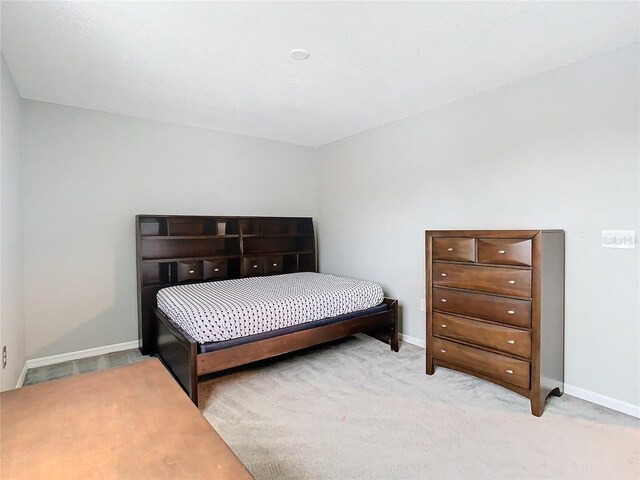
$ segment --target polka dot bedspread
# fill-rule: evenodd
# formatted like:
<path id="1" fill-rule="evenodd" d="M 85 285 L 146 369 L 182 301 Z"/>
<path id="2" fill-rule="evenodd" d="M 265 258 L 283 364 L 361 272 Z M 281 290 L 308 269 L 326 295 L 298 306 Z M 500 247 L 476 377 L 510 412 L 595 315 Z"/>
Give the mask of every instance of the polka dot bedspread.
<path id="1" fill-rule="evenodd" d="M 158 309 L 200 343 L 229 340 L 362 310 L 379 305 L 384 297 L 381 286 L 372 282 L 309 272 L 262 277 L 256 277 L 173 286 L 160 290 L 157 295 Z"/>

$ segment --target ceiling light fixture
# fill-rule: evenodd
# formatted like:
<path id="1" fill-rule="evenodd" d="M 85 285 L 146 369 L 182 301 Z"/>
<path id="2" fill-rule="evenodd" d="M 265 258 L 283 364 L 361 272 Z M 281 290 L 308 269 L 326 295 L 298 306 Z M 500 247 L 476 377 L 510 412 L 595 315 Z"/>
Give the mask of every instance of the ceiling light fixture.
<path id="1" fill-rule="evenodd" d="M 298 61 L 306 60 L 309 56 L 309 52 L 303 49 L 292 49 L 290 53 L 290 57 L 295 60 L 300 60 Z"/>

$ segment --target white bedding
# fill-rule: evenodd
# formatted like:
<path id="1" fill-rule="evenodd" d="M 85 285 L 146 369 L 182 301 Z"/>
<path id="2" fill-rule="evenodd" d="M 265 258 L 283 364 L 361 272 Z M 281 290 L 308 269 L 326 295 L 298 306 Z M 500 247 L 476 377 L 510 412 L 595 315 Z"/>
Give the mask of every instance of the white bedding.
<path id="1" fill-rule="evenodd" d="M 305 272 L 273 276 L 248 278 L 174 286 L 160 290 L 157 295 L 157 308 L 200 343 L 229 340 L 366 309 L 380 304 L 384 300 L 381 286 L 372 282 L 316 273 Z"/>

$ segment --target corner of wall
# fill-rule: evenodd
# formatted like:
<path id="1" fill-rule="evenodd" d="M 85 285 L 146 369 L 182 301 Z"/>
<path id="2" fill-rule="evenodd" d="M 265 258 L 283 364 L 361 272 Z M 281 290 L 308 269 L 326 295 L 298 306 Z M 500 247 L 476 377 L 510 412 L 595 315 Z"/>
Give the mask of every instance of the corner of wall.
<path id="1" fill-rule="evenodd" d="M 0 99 L 1 121 L 0 206 L 1 225 L 0 232 L 0 345 L 7 348 L 8 365 L 2 370 L 1 390 L 13 389 L 19 384 L 25 368 L 26 356 L 25 352 L 26 344 L 24 314 L 24 274 L 22 212 L 22 201 L 23 191 L 22 184 L 21 99 L 3 55 L 1 55 L 1 92 Z"/>

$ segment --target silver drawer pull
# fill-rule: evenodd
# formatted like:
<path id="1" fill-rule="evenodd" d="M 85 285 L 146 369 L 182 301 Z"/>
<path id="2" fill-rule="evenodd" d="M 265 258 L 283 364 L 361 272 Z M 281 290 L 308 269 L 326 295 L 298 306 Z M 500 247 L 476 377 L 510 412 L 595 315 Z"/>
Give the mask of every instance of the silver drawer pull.
<path id="1" fill-rule="evenodd" d="M 279 264 L 275 263 L 271 266 L 275 267 Z"/>
<path id="2" fill-rule="evenodd" d="M 439 351 L 442 353 L 446 353 L 446 350 L 442 349 Z"/>
<path id="3" fill-rule="evenodd" d="M 256 265 L 253 265 L 253 268 L 257 268 L 258 267 L 257 263 Z"/>
<path id="4" fill-rule="evenodd" d="M 509 310 L 506 312 L 510 315 L 514 315 L 515 313 L 516 312 L 512 310 Z"/>
<path id="5" fill-rule="evenodd" d="M 439 274 L 443 277 L 447 277 L 447 275 L 448 274 L 444 273 Z"/>
<path id="6" fill-rule="evenodd" d="M 504 250 L 498 250 L 498 253 L 500 254 L 504 254 L 507 252 Z"/>
<path id="7" fill-rule="evenodd" d="M 450 246 L 447 250 L 447 251 L 451 252 L 455 250 L 451 247 Z"/>
<path id="8" fill-rule="evenodd" d="M 441 299 L 441 302 L 445 303 L 448 301 L 445 299 Z"/>
<path id="9" fill-rule="evenodd" d="M 442 329 L 443 328 L 447 328 L 447 325 L 445 324 L 441 324 Z"/>
<path id="10" fill-rule="evenodd" d="M 215 268 L 214 271 L 214 272 L 218 272 L 219 270 L 219 268 Z"/>
<path id="11" fill-rule="evenodd" d="M 512 345 L 516 343 L 515 342 L 514 340 L 507 340 L 507 343 Z"/>
<path id="12" fill-rule="evenodd" d="M 189 270 L 190 275 L 191 274 L 195 273 L 195 271 L 193 270 Z"/>
<path id="13" fill-rule="evenodd" d="M 509 369 L 508 370 L 507 368 L 506 373 L 511 374 L 515 373 L 514 372 L 513 370 Z"/>
<path id="14" fill-rule="evenodd" d="M 508 284 L 513 285 L 516 283 L 514 280 L 511 280 L 507 282 Z"/>

